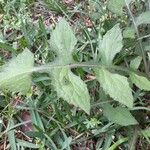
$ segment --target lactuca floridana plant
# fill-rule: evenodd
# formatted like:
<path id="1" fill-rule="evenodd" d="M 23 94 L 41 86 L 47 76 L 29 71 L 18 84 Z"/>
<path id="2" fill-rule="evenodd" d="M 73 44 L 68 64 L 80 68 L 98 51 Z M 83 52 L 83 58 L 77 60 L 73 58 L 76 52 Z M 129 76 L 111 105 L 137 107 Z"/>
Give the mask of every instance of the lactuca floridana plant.
<path id="1" fill-rule="evenodd" d="M 49 64 L 43 66 L 35 67 L 33 54 L 27 49 L 26 49 L 20 54 L 2 67 L 0 74 L 0 90 L 8 90 L 12 92 L 20 92 L 24 94 L 29 91 L 31 84 L 31 72 L 46 71 L 51 75 L 52 79 L 52 84 L 59 97 L 71 104 L 82 109 L 88 114 L 90 113 L 90 98 L 87 86 L 83 80 L 78 76 L 73 73 L 70 68 L 71 63 L 73 67 L 74 60 L 72 54 L 75 48 L 77 40 L 68 22 L 63 19 L 56 25 L 56 27 L 52 33 L 50 40 L 50 44 L 51 50 L 57 54 L 55 61 Z M 138 123 L 134 118 L 128 108 L 133 108 L 134 99 L 132 93 L 132 89 L 129 84 L 129 80 L 139 88 L 143 90 L 150 91 L 150 81 L 144 77 L 139 75 L 135 73 L 138 66 L 134 63 L 137 62 L 140 64 L 141 59 L 133 60 L 130 65 L 133 71 L 129 73 L 129 78 L 119 74 L 115 69 L 115 66 L 113 65 L 113 61 L 115 57 L 122 49 L 123 45 L 122 41 L 123 39 L 122 35 L 122 31 L 119 24 L 117 24 L 105 34 L 99 43 L 99 50 L 98 54 L 100 59 L 98 64 L 93 65 L 93 73 L 103 89 L 106 94 L 119 103 L 117 104 L 123 104 L 115 108 L 110 105 L 103 105 L 104 115 L 111 121 L 124 126 L 129 125 L 137 124 Z M 118 113 L 118 117 L 116 117 Z"/>
<path id="2" fill-rule="evenodd" d="M 82 109 L 89 114 L 90 112 L 90 98 L 86 84 L 77 76 L 71 71 L 69 67 L 62 67 L 64 68 L 57 69 L 53 69 L 51 74 L 52 76 L 52 80 L 54 87 L 57 92 L 57 95 L 65 100 L 69 103 L 81 108 Z M 55 29 L 52 33 L 52 35 L 50 41 L 50 45 L 52 50 L 56 52 L 57 56 L 56 61 L 55 59 L 55 64 L 64 65 L 68 65 L 73 63 L 73 59 L 72 54 L 75 46 L 77 42 L 77 40 L 71 28 L 67 22 L 63 19 L 62 21 L 58 23 Z"/>

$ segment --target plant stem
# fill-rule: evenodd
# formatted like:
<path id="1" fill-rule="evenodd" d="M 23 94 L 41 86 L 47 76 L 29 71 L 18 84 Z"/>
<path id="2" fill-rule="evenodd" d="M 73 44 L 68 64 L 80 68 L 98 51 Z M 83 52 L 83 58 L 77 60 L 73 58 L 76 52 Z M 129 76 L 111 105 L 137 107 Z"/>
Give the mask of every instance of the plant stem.
<path id="1" fill-rule="evenodd" d="M 139 40 L 140 49 L 141 51 L 141 56 L 142 54 L 144 65 L 145 71 L 148 75 L 149 72 L 147 63 L 144 51 L 142 44 L 142 42 L 139 35 L 138 28 L 136 24 L 135 20 L 131 11 L 128 3 L 127 4 L 127 0 L 125 0 L 126 5 L 130 16 L 133 22 L 137 36 Z"/>
<path id="2" fill-rule="evenodd" d="M 129 150 L 136 150 L 136 144 L 138 136 L 138 127 L 136 127 L 138 126 L 134 127 L 134 130 L 133 137 L 129 143 Z"/>

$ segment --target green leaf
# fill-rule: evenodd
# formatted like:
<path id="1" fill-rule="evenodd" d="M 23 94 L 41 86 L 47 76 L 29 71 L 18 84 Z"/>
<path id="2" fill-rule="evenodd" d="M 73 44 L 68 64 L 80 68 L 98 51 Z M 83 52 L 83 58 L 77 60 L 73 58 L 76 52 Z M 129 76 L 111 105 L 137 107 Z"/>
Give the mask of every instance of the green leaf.
<path id="1" fill-rule="evenodd" d="M 26 49 L 14 59 L 13 58 L 10 62 L 3 66 L 2 71 L 0 73 L 0 89 L 3 90 L 7 89 L 12 92 L 19 92 L 26 93 L 30 89 L 31 83 L 31 78 L 30 74 L 32 69 L 33 69 L 34 61 L 34 57 L 32 53 L 27 49 Z"/>
<path id="2" fill-rule="evenodd" d="M 142 130 L 142 133 L 148 137 L 150 137 L 150 127 L 144 130 Z"/>
<path id="3" fill-rule="evenodd" d="M 119 26 L 119 24 L 116 24 L 115 26 L 104 35 L 103 39 L 99 48 L 100 54 L 101 56 L 101 60 L 103 64 L 108 65 L 112 64 L 112 62 L 116 54 L 121 51 L 122 47 L 123 47 L 122 40 L 123 39 L 122 36 L 121 30 Z"/>
<path id="4" fill-rule="evenodd" d="M 150 91 L 150 81 L 146 78 L 142 76 L 140 76 L 134 73 L 131 73 L 130 76 L 131 81 L 139 88 L 142 90 L 149 91 Z M 131 61 L 130 66 L 130 67 L 134 69 L 138 69 L 142 59 L 143 58 L 139 56 L 137 57 L 133 60 Z"/>
<path id="5" fill-rule="evenodd" d="M 31 143 L 23 140 L 17 139 L 16 138 L 17 144 L 17 145 L 28 148 L 37 149 L 39 149 L 39 146 L 36 144 Z"/>
<path id="6" fill-rule="evenodd" d="M 134 73 L 131 73 L 130 78 L 133 83 L 139 88 L 142 90 L 149 91 L 150 91 L 150 81 L 146 78 L 142 76 L 140 76 Z"/>
<path id="7" fill-rule="evenodd" d="M 65 12 L 67 11 L 67 6 L 62 2 L 64 1 L 56 0 L 43 0 L 42 3 L 44 2 L 46 4 L 44 6 L 49 10 L 54 12 L 58 14 L 62 14 L 62 11 Z"/>
<path id="8" fill-rule="evenodd" d="M 62 19 L 56 26 L 55 30 L 52 33 L 52 35 L 50 41 L 51 46 L 52 50 L 56 52 L 58 56 L 58 59 L 57 59 L 60 63 L 67 64 L 71 63 L 72 61 L 72 54 L 75 44 L 76 46 L 77 41 L 73 32 L 68 22 L 63 19 Z"/>
<path id="9" fill-rule="evenodd" d="M 109 0 L 108 3 L 108 9 L 114 13 L 120 16 L 123 15 L 123 7 L 126 6 L 125 0 Z M 133 0 L 126 0 L 127 4 L 128 4 Z"/>
<path id="10" fill-rule="evenodd" d="M 135 37 L 135 29 L 132 27 L 128 27 L 124 29 L 126 30 L 123 31 L 123 37 L 126 38 L 134 39 Z"/>
<path id="11" fill-rule="evenodd" d="M 144 12 L 139 15 L 135 20 L 136 20 L 136 24 L 137 26 L 143 24 L 150 24 L 150 11 L 146 11 L 148 12 Z"/>
<path id="12" fill-rule="evenodd" d="M 107 149 L 108 150 L 113 150 L 117 149 L 117 147 L 123 143 L 128 141 L 128 138 L 122 138 L 117 141 L 112 145 L 110 145 L 112 146 Z"/>
<path id="13" fill-rule="evenodd" d="M 132 90 L 129 85 L 128 80 L 127 78 L 118 74 L 113 74 L 106 70 L 107 69 L 102 68 L 101 69 L 97 69 L 96 71 L 96 75 L 97 79 L 100 83 L 100 85 L 106 93 L 110 95 L 110 97 L 111 97 L 115 100 L 131 108 L 133 107 L 133 101 Z"/>
<path id="14" fill-rule="evenodd" d="M 149 43 L 147 44 L 148 43 L 144 43 L 143 48 L 144 46 L 144 51 L 149 52 L 150 52 L 150 47 Z"/>
<path id="15" fill-rule="evenodd" d="M 12 52 L 15 53 L 17 51 L 9 45 L 5 43 L 0 42 L 0 48 L 5 50 L 6 51 Z"/>
<path id="16" fill-rule="evenodd" d="M 17 150 L 16 145 L 15 132 L 14 128 L 13 130 L 12 128 L 11 130 L 7 132 L 8 138 L 8 140 L 10 144 L 12 150 Z M 11 119 L 10 118 L 9 123 L 7 128 L 8 130 L 14 126 L 14 121 L 15 120 Z"/>
<path id="17" fill-rule="evenodd" d="M 150 52 L 148 52 L 148 57 L 150 62 Z"/>
<path id="18" fill-rule="evenodd" d="M 103 108 L 104 116 L 106 116 L 108 120 L 120 125 L 125 126 L 133 125 L 138 124 L 138 123 L 127 108 L 122 107 L 118 107 L 114 108 L 110 105 L 108 104 L 104 105 Z"/>
<path id="19" fill-rule="evenodd" d="M 143 135 L 146 139 L 149 144 L 150 144 L 150 127 L 146 129 L 141 131 Z"/>
<path id="20" fill-rule="evenodd" d="M 133 69 L 138 69 L 142 60 L 142 58 L 143 57 L 139 56 L 135 58 L 130 62 L 130 67 Z"/>
<path id="21" fill-rule="evenodd" d="M 60 69 L 54 69 L 52 73 L 51 74 L 53 78 L 53 84 L 58 95 L 60 97 L 67 101 L 69 103 L 81 108 L 82 109 L 89 114 L 90 110 L 90 99 L 86 84 L 77 76 L 72 73 L 69 68 L 62 68 Z M 73 32 L 68 22 L 66 22 L 63 18 L 56 26 L 55 30 L 52 33 L 52 35 L 50 41 L 51 46 L 52 50 L 56 52 L 57 54 L 57 64 L 65 65 L 73 62 L 72 54 L 77 41 Z"/>
<path id="22" fill-rule="evenodd" d="M 53 84 L 57 93 L 58 97 L 62 98 L 69 103 L 75 105 L 76 107 L 80 107 L 82 109 L 87 113 L 89 114 L 90 112 L 90 98 L 86 84 L 77 76 L 72 73 L 69 68 L 63 68 L 61 69 L 54 69 L 52 73 L 53 80 Z"/>

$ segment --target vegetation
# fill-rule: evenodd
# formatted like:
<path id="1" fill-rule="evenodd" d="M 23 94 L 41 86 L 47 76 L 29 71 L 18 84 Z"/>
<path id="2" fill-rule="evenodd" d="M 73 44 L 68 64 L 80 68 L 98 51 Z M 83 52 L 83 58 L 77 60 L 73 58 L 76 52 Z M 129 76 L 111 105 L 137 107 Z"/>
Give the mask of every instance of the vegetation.
<path id="1" fill-rule="evenodd" d="M 150 62 L 150 0 L 42 0 L 0 0 L 0 149 L 24 150 L 28 149 L 51 150 L 143 150 L 150 150 Z"/>

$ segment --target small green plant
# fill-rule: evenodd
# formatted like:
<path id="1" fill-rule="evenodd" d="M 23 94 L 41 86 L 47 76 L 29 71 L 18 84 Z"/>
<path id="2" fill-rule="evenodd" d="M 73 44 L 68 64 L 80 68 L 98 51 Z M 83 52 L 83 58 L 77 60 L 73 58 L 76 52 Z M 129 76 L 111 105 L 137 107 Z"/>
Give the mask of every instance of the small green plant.
<path id="1" fill-rule="evenodd" d="M 100 59 L 95 62 L 88 64 L 87 62 L 75 64 L 73 58 L 72 54 L 77 41 L 68 23 L 63 19 L 58 24 L 52 34 L 50 41 L 51 48 L 57 55 L 54 62 L 41 66 L 34 67 L 34 57 L 32 53 L 27 49 L 26 49 L 14 59 L 13 58 L 10 62 L 3 66 L 2 71 L 0 74 L 0 86 L 1 90 L 8 90 L 12 92 L 20 92 L 23 94 L 29 91 L 31 84 L 31 72 L 48 72 L 52 79 L 52 84 L 57 93 L 58 97 L 62 98 L 67 101 L 67 102 L 83 109 L 86 113 L 90 114 L 90 98 L 86 84 L 77 76 L 70 70 L 70 68 L 81 67 L 86 67 L 90 66 L 93 70 L 93 73 L 96 77 L 105 92 L 106 93 L 115 100 L 123 104 L 129 108 L 133 108 L 134 99 L 132 95 L 132 90 L 129 85 L 128 78 L 122 75 L 116 73 L 116 71 L 121 70 L 127 72 L 130 77 L 131 82 L 142 90 L 150 90 L 150 81 L 143 76 L 141 76 L 139 72 L 137 73 L 136 69 L 141 64 L 134 64 L 135 59 L 131 63 L 132 68 L 120 68 L 117 66 L 113 65 L 113 60 L 116 54 L 120 52 L 123 46 L 122 39 L 123 39 L 121 30 L 118 24 L 108 31 L 101 40 L 99 44 L 99 52 L 98 54 Z M 138 65 L 135 69 L 133 65 Z"/>
<path id="2" fill-rule="evenodd" d="M 74 144 L 81 143 L 76 138 L 72 139 L 71 134 L 76 137 L 80 137 L 80 133 L 86 134 L 85 138 L 90 134 L 98 139 L 98 135 L 102 135 L 101 140 L 97 140 L 96 148 L 90 149 L 97 149 L 112 150 L 117 148 L 120 144 L 128 142 L 128 145 L 123 145 L 124 149 L 134 150 L 136 142 L 139 136 L 144 137 L 148 143 L 150 143 L 148 113 L 142 110 L 149 111 L 150 110 L 143 101 L 148 97 L 150 89 L 149 64 L 149 45 L 144 46 L 142 38 L 150 38 L 148 37 L 140 37 L 139 27 L 144 28 L 146 24 L 150 24 L 150 11 L 141 12 L 137 9 L 137 16 L 134 17 L 130 7 L 134 4 L 141 7 L 141 3 L 130 0 L 109 0 L 106 5 L 91 0 L 89 2 L 96 16 L 98 10 L 95 3 L 104 5 L 101 12 L 101 19 L 94 22 L 97 28 L 89 33 L 88 29 L 83 29 L 81 24 L 80 30 L 84 31 L 86 35 L 85 37 L 76 32 L 76 28 L 71 27 L 72 22 L 69 23 L 67 7 L 63 6 L 66 9 L 61 9 L 63 3 L 51 2 L 45 1 L 48 7 L 53 6 L 53 10 L 66 15 L 67 19 L 61 18 L 54 28 L 50 29 L 50 39 L 47 39 L 47 31 L 43 23 L 41 17 L 37 28 L 31 25 L 30 23 L 23 19 L 22 12 L 18 15 L 19 27 L 13 27 L 13 30 L 21 30 L 24 35 L 19 37 L 17 42 L 22 46 L 16 51 L 14 42 L 12 47 L 7 43 L 5 38 L 1 39 L 1 48 L 12 52 L 14 55 L 8 62 L 4 63 L 3 58 L 0 73 L 0 87 L 2 98 L 4 102 L 0 106 L 5 108 L 1 114 L 3 115 L 0 123 L 2 126 L 4 117 L 8 119 L 8 124 L 5 130 L 1 134 L 1 138 L 6 132 L 12 149 L 16 149 L 22 145 L 25 147 L 43 149 L 47 147 L 55 150 L 60 149 L 71 149 Z M 29 111 L 32 124 L 30 126 L 28 120 L 24 120 L 18 116 L 16 120 L 23 120 L 32 131 L 25 135 L 37 140 L 32 143 L 26 141 L 22 141 L 15 137 L 15 128 L 21 125 L 16 125 L 13 116 L 17 116 L 19 110 L 25 111 Z M 10 103 L 10 97 L 16 100 L 18 97 L 25 100 L 25 105 L 21 105 Z M 118 133 L 118 129 L 123 129 L 123 134 Z M 34 47 L 38 48 L 35 54 L 33 51 Z M 141 109 L 144 116 L 139 117 Z M 23 10 L 26 10 L 25 5 L 22 5 Z M 7 16 L 11 10 L 8 7 L 8 12 Z M 86 77 L 91 76 L 91 81 Z M 29 18 L 29 14 L 23 18 Z M 144 125 L 141 123 L 144 118 Z M 111 144 L 114 139 L 115 143 Z M 37 46 L 33 45 L 37 42 Z M 125 12 L 124 8 L 128 9 Z M 28 30 L 28 25 L 31 28 Z M 23 29 L 20 29 L 22 25 Z M 139 46 L 135 44 L 137 42 Z M 17 109 L 15 112 L 15 106 Z M 5 113 L 5 109 L 8 109 Z"/>

